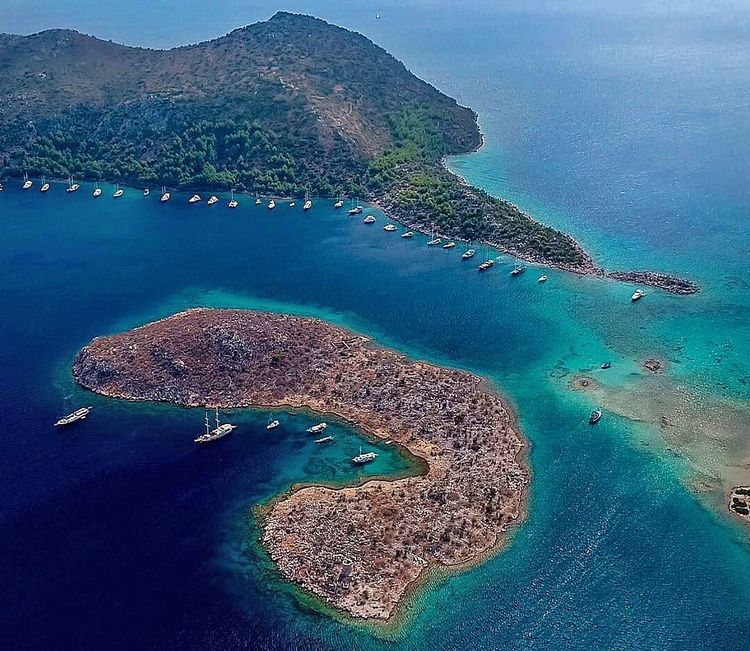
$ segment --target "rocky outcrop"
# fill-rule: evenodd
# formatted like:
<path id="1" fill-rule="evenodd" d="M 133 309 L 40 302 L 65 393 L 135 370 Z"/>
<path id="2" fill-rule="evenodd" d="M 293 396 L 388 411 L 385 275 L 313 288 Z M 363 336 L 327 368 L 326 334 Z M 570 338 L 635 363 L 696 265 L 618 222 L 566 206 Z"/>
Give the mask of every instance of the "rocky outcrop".
<path id="1" fill-rule="evenodd" d="M 388 619 L 411 584 L 431 565 L 457 566 L 477 559 L 501 543 L 505 531 L 523 512 L 529 473 L 521 458 L 525 445 L 500 397 L 471 374 L 411 361 L 392 351 L 372 346 L 367 339 L 315 319 L 246 311 L 194 309 L 119 335 L 96 339 L 76 357 L 72 373 L 81 385 L 105 395 L 138 400 L 162 400 L 190 406 L 288 406 L 333 414 L 376 437 L 390 439 L 425 461 L 426 475 L 341 489 L 306 487 L 280 499 L 271 506 L 263 522 L 263 544 L 283 575 L 331 605 L 355 617 Z"/>

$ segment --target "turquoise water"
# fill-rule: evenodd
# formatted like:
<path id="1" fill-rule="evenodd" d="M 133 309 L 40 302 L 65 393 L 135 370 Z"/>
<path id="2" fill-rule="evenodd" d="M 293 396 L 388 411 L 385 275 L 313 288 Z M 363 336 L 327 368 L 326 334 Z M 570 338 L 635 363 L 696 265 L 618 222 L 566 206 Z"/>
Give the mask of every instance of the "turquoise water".
<path id="1" fill-rule="evenodd" d="M 653 292 L 631 306 L 631 286 L 547 271 L 548 283 L 537 285 L 537 269 L 511 279 L 512 260 L 501 255 L 493 272 L 480 275 L 454 252 L 428 249 L 420 236 L 409 242 L 382 230 L 383 218 L 370 228 L 318 200 L 312 212 L 257 208 L 246 198 L 237 211 L 142 198 L 132 190 L 120 201 L 90 199 L 90 187 L 68 197 L 58 185 L 47 195 L 10 188 L 0 195 L 0 284 L 7 312 L 0 323 L 2 484 L 6 487 L 0 525 L 1 601 L 11 648 L 29 648 L 572 649 L 750 649 L 750 550 L 747 530 L 722 514 L 723 488 L 732 481 L 749 481 L 750 305 L 747 252 L 750 248 L 750 141 L 747 13 L 727 4 L 733 15 L 640 5 L 562 10 L 436 3 L 429 13 L 421 3 L 383 4 L 384 20 L 375 22 L 368 4 L 354 2 L 343 8 L 321 3 L 319 14 L 370 33 L 422 75 L 478 110 L 488 143 L 480 152 L 450 161 L 456 171 L 578 237 L 609 268 L 656 268 L 695 278 L 704 290 L 691 298 Z M 240 429 L 222 445 L 200 451 L 189 441 L 203 414 L 165 406 L 134 405 L 88 396 L 73 387 L 67 370 L 75 352 L 94 336 L 126 328 L 195 305 L 252 307 L 312 314 L 368 334 L 411 355 L 469 369 L 492 378 L 509 398 L 531 443 L 532 489 L 528 520 L 514 532 L 507 549 L 471 572 L 435 579 L 409 603 L 402 627 L 381 632 L 339 623 L 304 606 L 277 578 L 253 542 L 257 533 L 249 510 L 296 482 L 357 480 L 347 460 L 362 441 L 354 431 L 336 427 L 337 445 L 320 450 L 304 432 L 313 415 L 283 415 L 284 429 L 269 437 L 265 412 L 234 412 Z M 193 40 L 187 15 L 156 24 L 149 4 L 136 21 L 101 19 L 82 1 L 72 13 L 93 31 L 133 42 L 142 29 L 148 45 Z M 66 407 L 85 400 L 96 407 L 89 422 L 64 434 L 48 426 Z M 409 471 L 394 451 L 384 450 L 373 473 Z M 571 389 L 572 379 L 583 372 L 604 385 L 594 397 Z M 650 355 L 670 362 L 664 377 L 650 377 L 639 366 Z M 235 20 L 228 3 L 199 26 L 208 31 Z M 15 21 L 62 21 L 53 7 L 40 7 Z M 600 399 L 606 416 L 595 429 L 585 421 Z M 264 4 L 239 11 L 271 13 Z M 658 426 L 664 412 L 675 426 Z"/>

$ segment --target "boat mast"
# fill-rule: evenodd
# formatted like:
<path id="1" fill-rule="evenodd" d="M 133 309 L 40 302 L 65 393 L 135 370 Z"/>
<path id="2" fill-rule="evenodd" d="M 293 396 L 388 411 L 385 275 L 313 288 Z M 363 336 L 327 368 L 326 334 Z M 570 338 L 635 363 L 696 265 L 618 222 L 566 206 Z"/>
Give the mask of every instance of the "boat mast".
<path id="1" fill-rule="evenodd" d="M 208 412 L 206 410 L 205 413 L 205 418 L 206 434 L 208 434 L 210 433 L 210 429 L 208 416 Z"/>
<path id="2" fill-rule="evenodd" d="M 217 430 L 219 428 L 220 424 L 218 410 L 218 405 L 215 409 L 215 416 Z"/>

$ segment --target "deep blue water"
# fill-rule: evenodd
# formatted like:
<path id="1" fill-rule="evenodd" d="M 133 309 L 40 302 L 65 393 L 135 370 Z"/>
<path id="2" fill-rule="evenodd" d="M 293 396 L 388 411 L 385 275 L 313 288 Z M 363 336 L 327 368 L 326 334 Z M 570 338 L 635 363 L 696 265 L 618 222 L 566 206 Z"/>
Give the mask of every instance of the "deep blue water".
<path id="1" fill-rule="evenodd" d="M 650 293 L 635 307 L 628 302 L 632 287 L 553 272 L 542 287 L 533 271 L 511 280 L 512 260 L 500 256 L 493 272 L 481 275 L 450 253 L 390 234 L 348 218 L 320 200 L 308 215 L 281 206 L 271 213 L 246 199 L 237 211 L 193 206 L 178 196 L 165 207 L 130 190 L 121 201 L 91 199 L 88 185 L 71 197 L 57 185 L 46 196 L 9 186 L 0 196 L 0 288 L 5 308 L 0 325 L 0 412 L 2 508 L 0 514 L 1 648 L 498 649 L 750 649 L 750 555 L 747 531 L 710 507 L 724 498 L 716 488 L 699 499 L 685 487 L 693 477 L 720 476 L 730 450 L 741 477 L 750 434 L 732 427 L 710 440 L 712 454 L 698 454 L 638 420 L 609 413 L 595 430 L 585 425 L 591 399 L 570 390 L 570 377 L 612 358 L 611 386 L 622 391 L 641 381 L 640 360 L 654 353 L 670 360 L 669 380 L 692 400 L 727 400 L 740 415 L 750 398 L 749 326 L 750 98 L 748 13 L 727 2 L 721 11 L 615 3 L 564 10 L 489 3 L 383 3 L 381 22 L 367 3 L 302 7 L 370 34 L 420 74 L 478 110 L 488 144 L 479 153 L 452 161 L 455 170 L 581 238 L 597 257 L 612 267 L 655 267 L 695 277 L 705 290 L 691 299 Z M 257 551 L 251 508 L 297 482 L 356 480 L 348 459 L 363 441 L 347 428 L 336 428 L 336 445 L 320 450 L 303 431 L 314 416 L 283 414 L 284 428 L 267 434 L 267 413 L 237 411 L 229 415 L 240 427 L 230 439 L 206 449 L 191 444 L 203 413 L 165 406 L 133 405 L 91 396 L 73 387 L 68 370 L 75 352 L 96 335 L 118 331 L 196 304 L 282 309 L 319 316 L 367 333 L 410 354 L 473 370 L 492 378 L 509 397 L 531 442 L 532 488 L 529 516 L 502 553 L 472 571 L 436 581 L 411 601 L 402 628 L 378 632 L 341 624 L 302 605 Z M 12 0 L 0 20 L 0 30 L 29 31 L 50 26 L 72 26 L 131 43 L 162 45 L 199 40 L 272 13 L 271 2 L 247 7 L 226 1 L 196 22 L 187 2 L 178 13 L 167 3 L 108 8 L 86 1 L 64 7 Z M 89 422 L 63 433 L 49 426 L 61 413 L 84 402 L 95 407 Z M 406 462 L 385 448 L 372 472 L 406 471 Z"/>

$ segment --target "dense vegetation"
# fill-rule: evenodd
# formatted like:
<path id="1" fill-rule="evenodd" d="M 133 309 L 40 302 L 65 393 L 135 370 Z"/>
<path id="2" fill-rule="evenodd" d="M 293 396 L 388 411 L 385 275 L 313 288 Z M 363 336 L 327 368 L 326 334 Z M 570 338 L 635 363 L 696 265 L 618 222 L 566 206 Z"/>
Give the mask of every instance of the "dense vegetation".
<path id="1" fill-rule="evenodd" d="M 28 37 L 0 35 L 0 169 L 5 176 L 36 175 L 98 179 L 181 188 L 229 188 L 282 196 L 345 194 L 370 198 L 410 225 L 468 239 L 484 239 L 518 255 L 581 269 L 591 263 L 569 237 L 536 223 L 513 206 L 460 183 L 440 164 L 444 155 L 472 150 L 481 143 L 474 113 L 411 74 L 401 63 L 362 36 L 309 17 L 281 12 L 268 21 L 243 28 L 210 42 L 164 51 L 125 47 L 67 30 L 52 30 Z"/>

